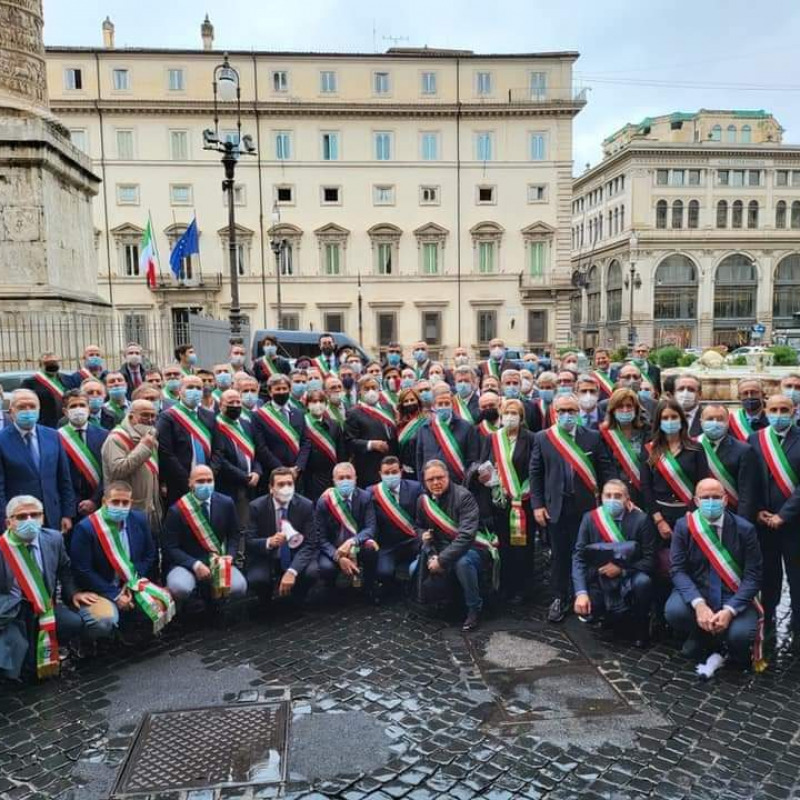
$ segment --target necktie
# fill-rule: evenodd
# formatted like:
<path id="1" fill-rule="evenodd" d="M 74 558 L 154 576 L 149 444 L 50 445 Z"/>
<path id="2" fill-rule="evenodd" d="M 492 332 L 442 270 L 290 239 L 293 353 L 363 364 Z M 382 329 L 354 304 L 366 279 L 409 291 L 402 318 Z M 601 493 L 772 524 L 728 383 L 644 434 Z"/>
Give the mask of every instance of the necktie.
<path id="1" fill-rule="evenodd" d="M 25 435 L 26 444 L 36 469 L 38 471 L 40 467 L 39 449 L 35 434 L 31 431 Z"/>
<path id="2" fill-rule="evenodd" d="M 85 429 L 78 429 L 77 432 L 81 441 L 85 443 L 86 439 L 86 433 Z"/>
<path id="3" fill-rule="evenodd" d="M 202 510 L 204 515 L 206 519 L 210 521 L 210 502 L 211 501 L 207 500 L 202 502 Z"/>
<path id="4" fill-rule="evenodd" d="M 206 460 L 205 453 L 201 444 L 192 436 L 191 440 L 194 456 L 194 465 L 206 465 Z M 195 421 L 199 421 L 199 414 L 195 412 L 190 415 Z"/>
<path id="5" fill-rule="evenodd" d="M 287 541 L 280 546 L 279 556 L 282 570 L 285 571 L 290 567 L 292 559 L 291 555 L 291 551 Z M 282 506 L 279 513 L 281 523 L 287 519 L 288 510 Z"/>
<path id="6" fill-rule="evenodd" d="M 141 384 L 141 377 L 139 368 L 137 367 L 132 372 L 134 388 L 138 388 Z"/>

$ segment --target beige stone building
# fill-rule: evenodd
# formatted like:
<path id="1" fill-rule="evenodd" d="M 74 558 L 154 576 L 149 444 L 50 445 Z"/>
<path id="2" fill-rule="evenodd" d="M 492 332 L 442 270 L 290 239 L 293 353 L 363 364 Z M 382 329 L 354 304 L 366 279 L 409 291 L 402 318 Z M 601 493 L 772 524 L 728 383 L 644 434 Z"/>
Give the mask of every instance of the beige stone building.
<path id="1" fill-rule="evenodd" d="M 629 336 L 632 298 L 636 338 L 658 345 L 669 343 L 691 346 L 748 344 L 755 326 L 764 326 L 763 340 L 781 336 L 793 324 L 792 313 L 800 310 L 800 146 L 783 144 L 780 124 L 767 111 L 699 111 L 695 113 L 674 113 L 627 125 L 603 142 L 603 160 L 574 181 L 572 207 L 573 322 L 574 342 L 585 347 L 626 345 Z"/>
<path id="2" fill-rule="evenodd" d="M 242 309 L 254 328 L 277 324 L 276 262 L 281 262 L 282 327 L 347 331 L 374 352 L 394 338 L 409 343 L 421 337 L 444 356 L 459 342 L 481 351 L 496 334 L 514 344 L 544 347 L 567 341 L 570 324 L 570 213 L 573 119 L 586 101 L 573 87 L 572 70 L 576 52 L 482 56 L 469 51 L 395 48 L 380 54 L 230 52 L 230 60 L 241 76 L 242 134 L 251 134 L 259 154 L 239 161 L 235 194 Z M 218 153 L 203 151 L 203 130 L 213 126 L 212 73 L 224 54 L 213 44 L 213 27 L 204 23 L 202 50 L 116 49 L 112 23 L 105 21 L 103 48 L 48 47 L 47 66 L 52 108 L 70 130 L 73 141 L 89 154 L 104 183 L 94 207 L 99 281 L 131 334 L 154 319 L 182 319 L 191 308 L 226 317 L 230 302 L 227 247 L 227 212 Z M 196 213 L 200 235 L 200 256 L 187 261 L 180 281 L 170 274 L 169 249 Z M 149 215 L 156 235 L 162 272 L 153 292 L 138 269 L 139 243 Z M 219 121 L 222 134 L 235 135 L 235 117 L 226 106 Z M 276 261 L 270 241 L 283 243 Z"/>

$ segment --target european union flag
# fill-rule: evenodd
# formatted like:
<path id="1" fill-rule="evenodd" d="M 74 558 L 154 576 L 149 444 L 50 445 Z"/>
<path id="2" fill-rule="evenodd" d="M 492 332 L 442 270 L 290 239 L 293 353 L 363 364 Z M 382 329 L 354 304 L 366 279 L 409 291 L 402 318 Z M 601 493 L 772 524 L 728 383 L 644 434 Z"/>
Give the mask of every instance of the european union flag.
<path id="1" fill-rule="evenodd" d="M 170 264 L 171 270 L 177 279 L 182 278 L 182 259 L 190 256 L 194 254 L 199 254 L 199 239 L 197 227 L 196 217 L 195 217 L 179 240 L 178 240 L 170 254 Z"/>

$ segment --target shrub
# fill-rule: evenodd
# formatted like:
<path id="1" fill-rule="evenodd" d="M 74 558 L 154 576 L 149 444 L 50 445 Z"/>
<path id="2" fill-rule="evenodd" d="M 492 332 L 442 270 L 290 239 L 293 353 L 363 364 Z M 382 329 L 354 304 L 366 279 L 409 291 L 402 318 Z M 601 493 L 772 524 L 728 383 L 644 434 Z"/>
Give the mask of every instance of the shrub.
<path id="1" fill-rule="evenodd" d="M 769 348 L 769 351 L 773 353 L 773 364 L 776 366 L 796 366 L 798 359 L 797 351 L 792 347 L 784 345 L 776 345 Z"/>
<path id="2" fill-rule="evenodd" d="M 680 367 L 689 367 L 699 358 L 695 355 L 687 353 L 684 353 L 679 356 L 677 365 Z"/>
<path id="3" fill-rule="evenodd" d="M 610 353 L 610 360 L 613 362 L 624 362 L 628 355 L 628 350 L 627 346 L 622 346 L 615 350 Z"/>
<path id="4" fill-rule="evenodd" d="M 747 360 L 745 356 L 739 355 L 734 358 L 732 362 L 731 362 L 733 366 L 747 366 Z"/>
<path id="5" fill-rule="evenodd" d="M 673 346 L 668 346 L 655 351 L 652 355 L 652 360 L 662 368 L 672 368 L 678 366 L 679 359 L 683 354 L 681 349 Z"/>

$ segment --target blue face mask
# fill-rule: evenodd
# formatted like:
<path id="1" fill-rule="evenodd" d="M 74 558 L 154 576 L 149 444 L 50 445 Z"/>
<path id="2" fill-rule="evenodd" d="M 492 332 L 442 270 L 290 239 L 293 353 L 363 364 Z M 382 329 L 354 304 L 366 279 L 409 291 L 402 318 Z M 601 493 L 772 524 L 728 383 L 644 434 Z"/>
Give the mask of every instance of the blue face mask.
<path id="1" fill-rule="evenodd" d="M 39 417 L 39 409 L 34 409 L 32 410 L 21 410 L 16 413 L 15 420 L 17 425 L 24 430 L 30 430 L 37 424 Z"/>
<path id="2" fill-rule="evenodd" d="M 616 421 L 620 424 L 628 424 L 632 423 L 635 417 L 635 412 L 631 411 L 615 411 L 614 414 Z"/>
<path id="3" fill-rule="evenodd" d="M 624 504 L 622 500 L 615 498 L 603 499 L 603 507 L 613 518 L 617 518 L 621 517 L 624 511 Z"/>
<path id="4" fill-rule="evenodd" d="M 106 506 L 105 509 L 108 516 L 113 522 L 121 523 L 128 519 L 130 511 L 129 507 Z"/>
<path id="5" fill-rule="evenodd" d="M 569 412 L 562 412 L 557 414 L 558 426 L 568 431 L 572 431 L 575 428 L 577 420 L 577 415 Z"/>
<path id="6" fill-rule="evenodd" d="M 101 410 L 104 400 L 102 397 L 95 396 L 88 398 L 89 411 L 95 413 Z"/>
<path id="7" fill-rule="evenodd" d="M 189 365 L 194 366 L 197 364 L 198 358 L 197 354 L 195 353 L 190 353 L 187 357 L 187 361 Z"/>
<path id="8" fill-rule="evenodd" d="M 511 385 L 504 387 L 503 392 L 505 398 L 516 399 L 520 397 L 520 387 Z"/>
<path id="9" fill-rule="evenodd" d="M 293 397 L 297 398 L 301 398 L 305 394 L 307 387 L 306 383 L 292 383 L 291 390 Z"/>
<path id="10" fill-rule="evenodd" d="M 573 393 L 573 387 L 569 386 L 558 386 L 556 392 L 560 395 L 568 395 Z"/>
<path id="11" fill-rule="evenodd" d="M 781 416 L 772 414 L 768 414 L 767 416 L 770 426 L 774 428 L 777 431 L 785 431 L 791 426 L 792 422 L 791 417 Z"/>
<path id="12" fill-rule="evenodd" d="M 126 398 L 127 392 L 127 388 L 124 386 L 114 386 L 108 390 L 109 395 L 111 399 L 118 403 Z"/>
<path id="13" fill-rule="evenodd" d="M 189 388 L 183 391 L 183 403 L 190 408 L 195 408 L 200 403 L 202 396 L 202 390 L 197 388 Z"/>
<path id="14" fill-rule="evenodd" d="M 29 519 L 18 522 L 14 532 L 18 538 L 27 543 L 30 543 L 36 540 L 42 528 L 42 522 L 37 519 Z"/>
<path id="15" fill-rule="evenodd" d="M 349 499 L 353 494 L 355 487 L 355 481 L 351 479 L 341 479 L 336 482 L 336 486 L 340 493 L 345 499 Z"/>
<path id="16" fill-rule="evenodd" d="M 387 489 L 392 490 L 397 488 L 400 484 L 402 477 L 400 474 L 390 474 L 381 476 L 381 480 L 383 484 Z"/>
<path id="17" fill-rule="evenodd" d="M 398 367 L 401 361 L 401 354 L 395 352 L 391 352 L 387 354 L 387 363 L 391 366 Z"/>
<path id="18" fill-rule="evenodd" d="M 651 390 L 647 389 L 642 389 L 638 391 L 638 396 L 641 401 L 648 401 L 652 398 L 652 394 Z"/>
<path id="19" fill-rule="evenodd" d="M 425 361 L 427 357 L 427 352 L 424 350 L 418 349 L 413 351 L 413 356 L 415 360 L 419 363 L 421 363 Z"/>
<path id="20" fill-rule="evenodd" d="M 793 388 L 789 387 L 782 390 L 782 395 L 790 399 L 793 404 L 796 405 L 800 404 L 800 390 Z"/>
<path id="21" fill-rule="evenodd" d="M 424 390 L 419 393 L 421 401 L 426 405 L 431 405 L 433 398 L 431 390 Z"/>
<path id="22" fill-rule="evenodd" d="M 467 381 L 460 381 L 456 383 L 456 388 L 457 392 L 462 398 L 466 398 L 472 393 L 473 389 L 471 383 Z"/>
<path id="23" fill-rule="evenodd" d="M 320 390 L 322 389 L 322 380 L 317 378 L 310 378 L 307 385 L 309 391 Z"/>
<path id="24" fill-rule="evenodd" d="M 216 376 L 216 380 L 217 386 L 221 389 L 225 389 L 229 388 L 232 384 L 232 377 L 230 373 L 220 373 Z"/>
<path id="25" fill-rule="evenodd" d="M 166 388 L 173 394 L 177 393 L 180 389 L 181 381 L 180 379 L 168 379 L 165 383 Z"/>
<path id="26" fill-rule="evenodd" d="M 436 408 L 436 414 L 439 420 L 444 423 L 449 423 L 452 418 L 452 408 Z"/>
<path id="27" fill-rule="evenodd" d="M 243 406 L 248 408 L 252 408 L 256 405 L 258 398 L 257 392 L 244 392 L 241 396 Z"/>
<path id="28" fill-rule="evenodd" d="M 722 422 L 714 420 L 701 421 L 701 427 L 704 434 L 713 441 L 716 441 L 724 437 L 727 431 L 727 425 Z"/>
<path id="29" fill-rule="evenodd" d="M 702 516 L 709 520 L 717 520 L 723 514 L 725 506 L 724 500 L 720 498 L 703 498 L 699 500 L 699 510 Z"/>
<path id="30" fill-rule="evenodd" d="M 405 389 L 412 388 L 415 382 L 412 378 L 402 378 L 400 384 L 401 389 Z"/>
<path id="31" fill-rule="evenodd" d="M 554 389 L 538 389 L 538 396 L 544 403 L 549 404 L 552 402 L 554 395 Z"/>
<path id="32" fill-rule="evenodd" d="M 670 420 L 661 420 L 660 425 L 660 430 L 667 435 L 679 433 L 681 428 L 681 420 L 668 419 Z"/>
<path id="33" fill-rule="evenodd" d="M 86 367 L 90 369 L 101 369 L 104 363 L 103 358 L 99 356 L 90 356 L 86 358 L 85 363 Z"/>
<path id="34" fill-rule="evenodd" d="M 194 485 L 193 493 L 198 501 L 203 502 L 211 498 L 214 491 L 214 482 L 210 483 L 199 483 Z"/>
<path id="35" fill-rule="evenodd" d="M 265 345 L 262 349 L 264 355 L 269 358 L 273 358 L 277 352 L 277 345 Z"/>

